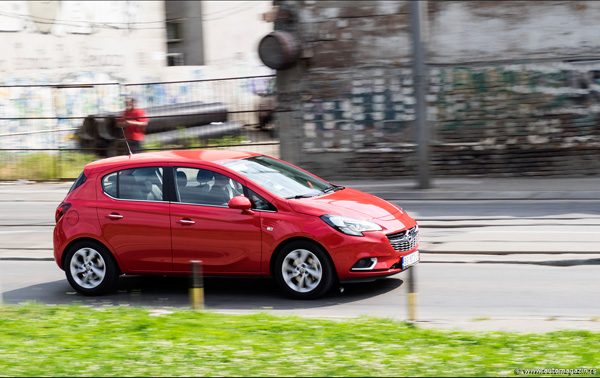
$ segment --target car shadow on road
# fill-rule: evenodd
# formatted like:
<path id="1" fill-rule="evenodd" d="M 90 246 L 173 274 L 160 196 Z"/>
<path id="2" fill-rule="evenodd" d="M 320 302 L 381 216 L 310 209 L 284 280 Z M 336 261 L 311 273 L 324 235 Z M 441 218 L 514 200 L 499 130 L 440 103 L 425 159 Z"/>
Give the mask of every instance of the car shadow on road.
<path id="1" fill-rule="evenodd" d="M 208 310 L 286 310 L 320 308 L 370 299 L 388 293 L 401 287 L 403 283 L 401 279 L 390 277 L 371 282 L 353 284 L 337 285 L 325 296 L 314 300 L 294 300 L 283 295 L 273 279 L 263 278 L 229 277 L 206 277 L 204 281 L 205 305 Z M 73 304 L 91 306 L 169 307 L 180 308 L 189 307 L 189 295 L 190 279 L 182 277 L 145 276 L 124 276 L 119 279 L 117 290 L 113 293 L 96 297 L 88 297 L 75 292 L 66 280 L 62 280 L 29 286 L 3 293 L 3 302 L 13 304 L 27 302 L 35 302 L 49 304 Z"/>

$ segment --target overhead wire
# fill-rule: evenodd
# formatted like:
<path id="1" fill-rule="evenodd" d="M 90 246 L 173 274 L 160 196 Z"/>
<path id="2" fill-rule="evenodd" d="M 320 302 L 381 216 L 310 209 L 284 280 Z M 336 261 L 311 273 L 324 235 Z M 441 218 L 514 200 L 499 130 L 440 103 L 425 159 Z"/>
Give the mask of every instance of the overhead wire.
<path id="1" fill-rule="evenodd" d="M 217 10 L 211 13 L 207 13 L 202 15 L 207 17 L 212 16 L 218 13 L 221 13 L 226 11 L 230 11 L 237 8 L 242 7 L 249 4 L 255 4 L 258 2 L 254 1 L 242 1 L 241 4 L 239 4 L 230 8 L 225 9 Z"/>
<path id="2" fill-rule="evenodd" d="M 200 19 L 203 21 L 213 21 L 223 19 L 235 14 L 252 9 L 261 3 L 254 1 L 247 1 L 234 7 L 214 12 L 209 15 L 213 15 L 226 11 L 230 12 L 213 18 L 206 17 L 208 15 L 182 17 L 165 20 L 149 21 L 115 22 L 97 22 L 86 20 L 60 20 L 38 16 L 6 12 L 0 11 L 0 16 L 27 21 L 31 20 L 37 23 L 48 25 L 49 24 L 62 26 L 79 27 L 83 27 L 88 26 L 96 28 L 117 29 L 123 29 L 130 28 L 137 25 L 156 24 L 164 24 L 168 22 L 179 22 L 189 20 Z M 134 27 L 135 30 L 165 29 L 165 26 L 155 27 Z M 122 28 L 114 25 L 124 25 Z"/>
<path id="3" fill-rule="evenodd" d="M 241 9 L 237 10 L 233 12 L 217 17 L 212 18 L 206 17 L 203 14 L 202 21 L 213 21 L 222 19 L 241 12 L 249 10 L 261 4 L 258 2 L 250 2 L 250 3 L 246 5 L 250 5 L 251 6 Z"/>
<path id="4" fill-rule="evenodd" d="M 164 24 L 166 20 L 156 21 L 132 22 L 98 22 L 83 20 L 55 20 L 48 18 L 28 15 L 12 14 L 0 11 L 0 16 L 27 21 L 32 21 L 36 23 L 47 25 L 53 25 L 73 27 L 84 27 L 88 26 L 97 28 L 114 29 L 126 29 L 136 25 L 145 24 Z M 134 30 L 164 29 L 165 25 L 160 27 L 135 27 Z M 117 25 L 124 25 L 121 27 L 115 25 Z"/>

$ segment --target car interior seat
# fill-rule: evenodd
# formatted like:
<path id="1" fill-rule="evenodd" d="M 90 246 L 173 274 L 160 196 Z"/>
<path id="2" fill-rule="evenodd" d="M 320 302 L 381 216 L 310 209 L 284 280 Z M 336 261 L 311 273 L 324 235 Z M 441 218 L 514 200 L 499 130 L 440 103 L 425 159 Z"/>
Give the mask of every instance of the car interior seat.
<path id="1" fill-rule="evenodd" d="M 182 186 L 180 183 L 180 173 L 186 174 L 180 171 L 177 172 L 178 185 L 178 189 L 181 202 L 200 204 L 210 204 L 207 201 L 207 195 L 210 189 L 210 183 L 214 177 L 213 172 L 201 169 L 197 172 L 195 185 L 190 185 Z M 188 182 L 186 177 L 186 184 L 192 184 Z"/>
<path id="2" fill-rule="evenodd" d="M 148 200 L 154 200 L 152 201 L 162 200 L 162 191 L 158 185 L 149 181 L 145 181 L 144 184 L 145 188 L 146 198 Z"/>
<path id="3" fill-rule="evenodd" d="M 198 170 L 198 171 L 196 179 L 198 183 L 198 189 L 201 191 L 206 192 L 210 191 L 211 187 L 210 182 L 214 180 L 214 176 L 213 172 L 206 170 L 202 169 Z"/>
<path id="4" fill-rule="evenodd" d="M 158 201 L 163 199 L 162 184 L 157 174 L 157 169 L 153 167 L 149 167 L 145 168 L 140 168 L 136 169 L 135 176 L 137 183 L 142 194 L 140 199 L 145 200 Z"/>
<path id="5" fill-rule="evenodd" d="M 182 188 L 186 187 L 187 183 L 187 175 L 182 171 L 177 171 L 177 184 L 178 188 Z"/>
<path id="6" fill-rule="evenodd" d="M 146 196 L 143 192 L 142 188 L 136 180 L 135 176 L 127 175 L 123 175 L 119 177 L 119 198 L 126 199 L 135 199 L 139 200 L 142 199 L 146 199 Z"/>

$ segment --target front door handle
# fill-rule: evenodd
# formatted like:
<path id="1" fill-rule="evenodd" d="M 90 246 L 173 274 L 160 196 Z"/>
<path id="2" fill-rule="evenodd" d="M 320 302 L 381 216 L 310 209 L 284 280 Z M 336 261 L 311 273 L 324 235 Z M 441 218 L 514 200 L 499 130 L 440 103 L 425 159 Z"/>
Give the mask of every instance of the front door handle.
<path id="1" fill-rule="evenodd" d="M 123 217 L 122 215 L 114 213 L 106 215 L 106 218 L 113 219 L 122 219 Z"/>
<path id="2" fill-rule="evenodd" d="M 195 222 L 191 220 L 187 219 L 182 219 L 176 222 L 184 225 L 191 225 L 195 224 Z"/>

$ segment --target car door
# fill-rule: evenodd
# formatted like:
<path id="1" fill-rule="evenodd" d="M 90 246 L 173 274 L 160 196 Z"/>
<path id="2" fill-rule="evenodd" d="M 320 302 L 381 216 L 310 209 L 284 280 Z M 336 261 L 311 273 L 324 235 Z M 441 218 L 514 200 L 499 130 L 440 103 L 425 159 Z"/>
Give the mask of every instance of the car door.
<path id="1" fill-rule="evenodd" d="M 146 166 L 144 167 L 135 167 L 107 173 L 100 178 L 100 185 L 102 189 L 98 195 L 97 202 L 97 211 L 103 237 L 114 250 L 118 257 L 121 268 L 124 272 L 163 272 L 167 273 L 172 271 L 172 260 L 169 203 L 163 200 L 164 184 L 164 168 L 156 166 Z"/>
<path id="2" fill-rule="evenodd" d="M 173 269 L 177 272 L 189 272 L 191 260 L 201 260 L 205 274 L 256 274 L 260 273 L 261 245 L 260 212 L 228 208 L 227 203 L 231 197 L 243 194 L 243 185 L 224 173 L 211 168 L 176 166 L 174 168 L 176 202 L 170 202 L 173 260 Z"/>

